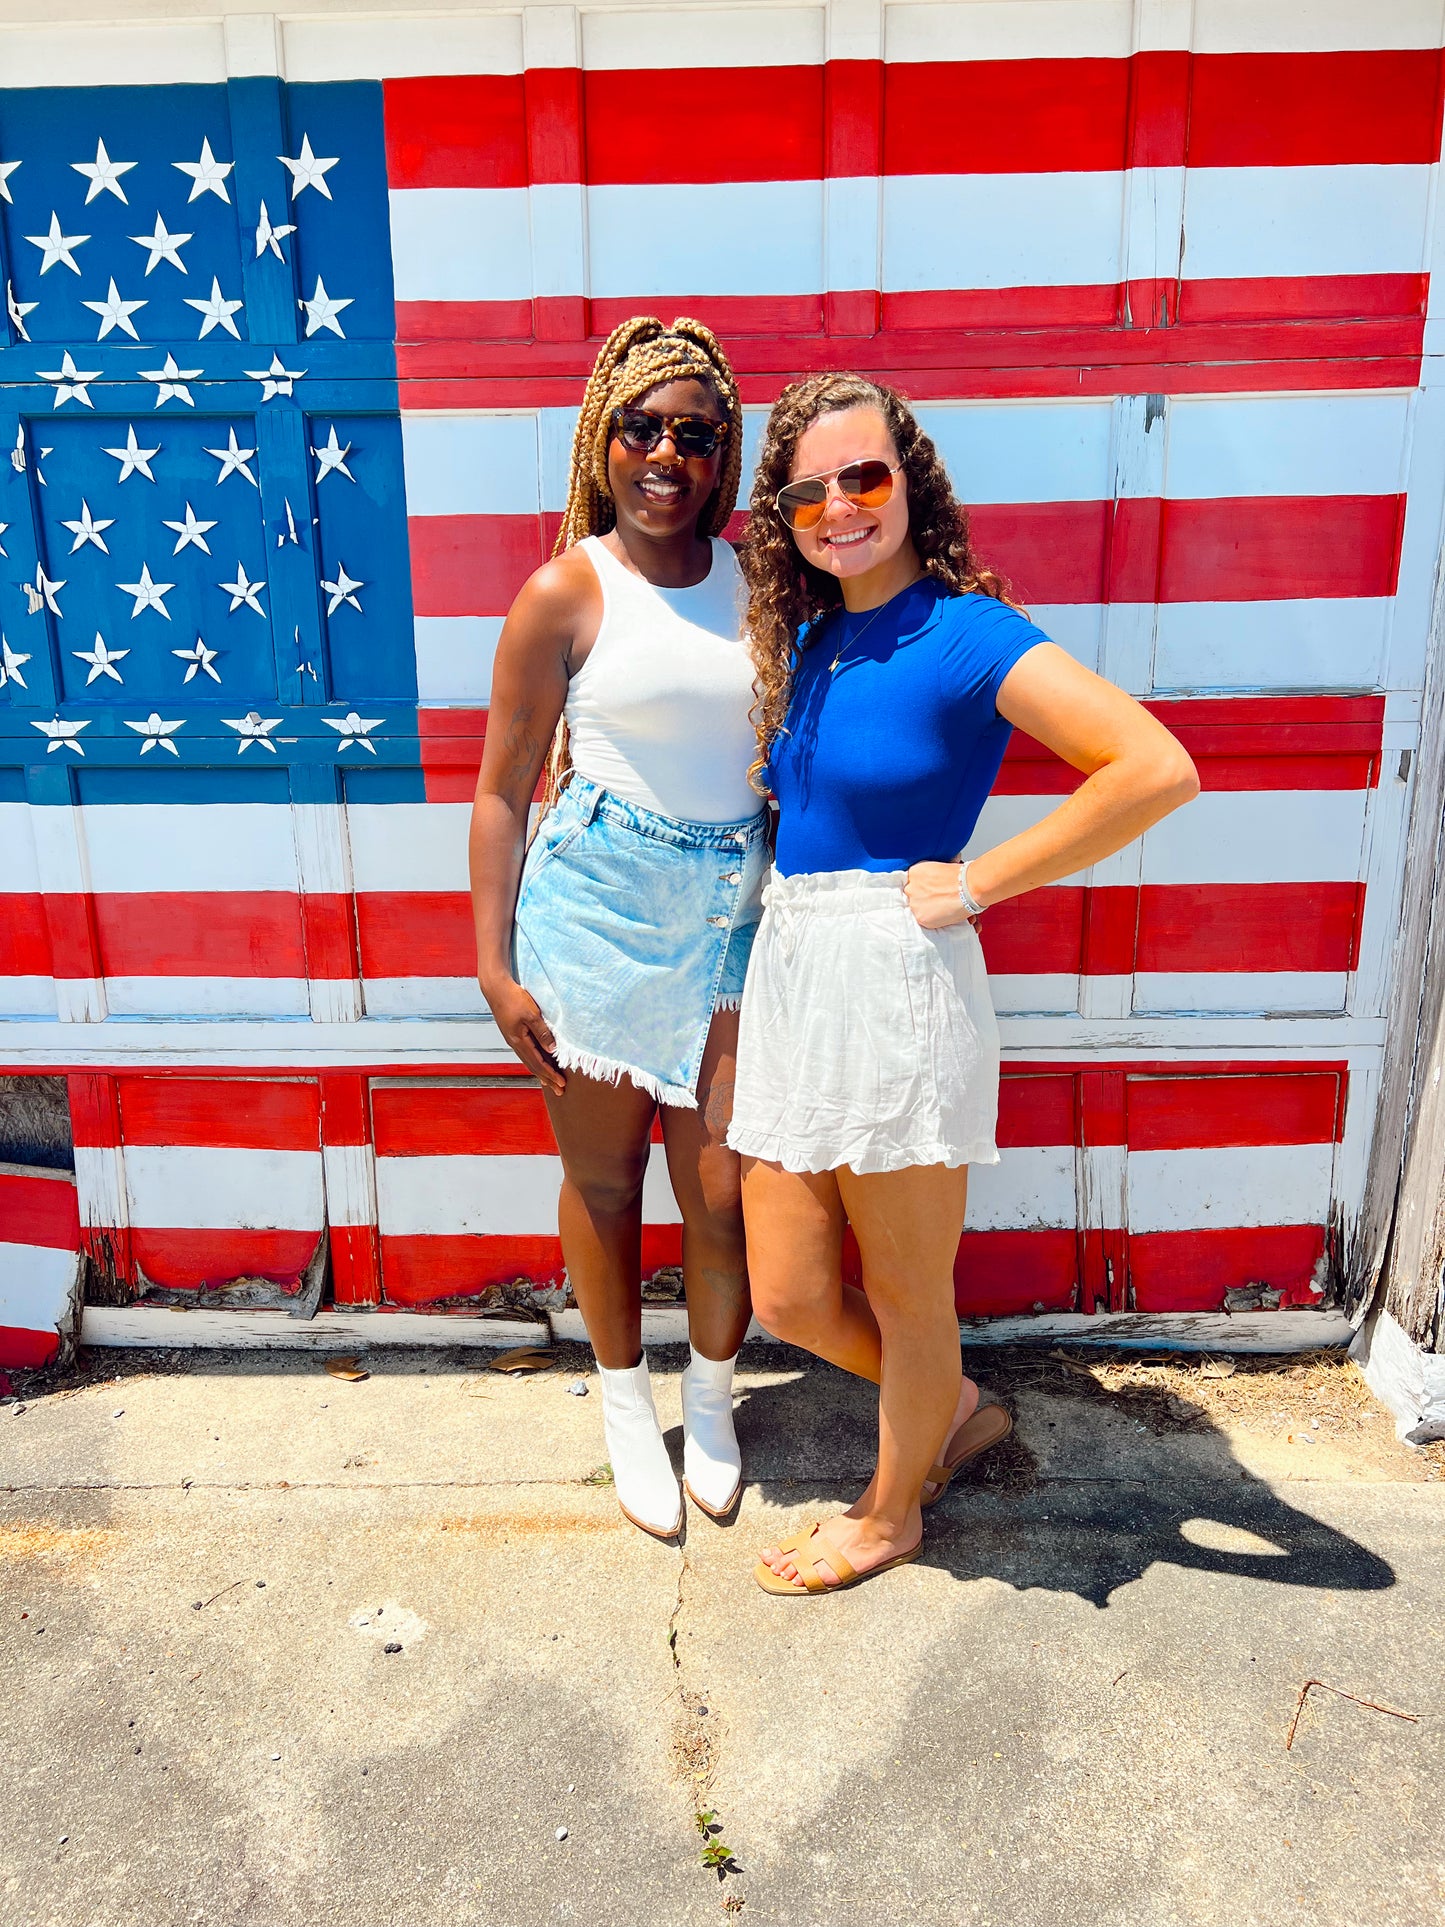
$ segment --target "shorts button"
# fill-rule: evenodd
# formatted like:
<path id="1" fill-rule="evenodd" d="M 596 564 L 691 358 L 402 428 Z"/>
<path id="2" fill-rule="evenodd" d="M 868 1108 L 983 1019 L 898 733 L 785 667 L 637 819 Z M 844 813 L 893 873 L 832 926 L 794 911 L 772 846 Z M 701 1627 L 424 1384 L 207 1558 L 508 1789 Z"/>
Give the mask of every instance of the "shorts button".
<path id="1" fill-rule="evenodd" d="M 730 923 L 730 919 L 719 915 L 714 915 L 707 918 L 707 922 L 711 925 L 717 927 L 725 927 Z"/>

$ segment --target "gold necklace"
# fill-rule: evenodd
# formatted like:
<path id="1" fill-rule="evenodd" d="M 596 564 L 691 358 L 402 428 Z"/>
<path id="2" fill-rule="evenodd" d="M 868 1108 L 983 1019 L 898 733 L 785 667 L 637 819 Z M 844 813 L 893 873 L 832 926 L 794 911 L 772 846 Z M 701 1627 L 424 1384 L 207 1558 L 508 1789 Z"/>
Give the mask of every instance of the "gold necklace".
<path id="1" fill-rule="evenodd" d="M 861 639 L 871 625 L 886 608 L 927 573 L 926 569 L 920 569 L 918 573 L 883 603 L 878 606 L 859 629 L 843 640 L 829 668 L 830 675 L 835 673 L 845 652 Z"/>

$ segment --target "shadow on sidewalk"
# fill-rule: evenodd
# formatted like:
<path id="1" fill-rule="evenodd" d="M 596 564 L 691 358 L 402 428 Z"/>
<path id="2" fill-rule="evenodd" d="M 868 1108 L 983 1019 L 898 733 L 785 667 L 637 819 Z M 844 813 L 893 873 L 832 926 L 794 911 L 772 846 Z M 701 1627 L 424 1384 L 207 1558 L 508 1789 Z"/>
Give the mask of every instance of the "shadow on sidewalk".
<path id="1" fill-rule="evenodd" d="M 1106 1609 L 1114 1593 L 1159 1564 L 1269 1584 L 1340 1591 L 1381 1592 L 1397 1583 L 1393 1567 L 1354 1539 L 1284 1500 L 1270 1484 L 1238 1461 L 1224 1431 L 1198 1410 L 1183 1425 L 1160 1425 L 1161 1401 L 1150 1391 L 1128 1386 L 1085 1396 L 1060 1391 L 1048 1398 L 1055 1436 L 1068 1437 L 1072 1419 L 1083 1434 L 1100 1409 L 1131 1422 L 1135 1437 L 1110 1437 L 1108 1458 L 1080 1459 L 1068 1472 L 1041 1472 L 1030 1441 L 1040 1420 L 1032 1413 L 1002 1445 L 959 1473 L 938 1505 L 925 1514 L 926 1546 L 920 1562 L 967 1580 L 993 1578 L 1016 1588 L 1068 1592 Z M 876 1396 L 870 1388 L 814 1362 L 793 1380 L 749 1389 L 738 1413 L 752 1485 L 772 1504 L 793 1509 L 811 1498 L 822 1518 L 852 1502 L 868 1475 L 875 1444 Z M 820 1478 L 810 1469 L 843 1461 L 852 1470 Z M 1009 1370 L 987 1372 L 1002 1390 Z"/>

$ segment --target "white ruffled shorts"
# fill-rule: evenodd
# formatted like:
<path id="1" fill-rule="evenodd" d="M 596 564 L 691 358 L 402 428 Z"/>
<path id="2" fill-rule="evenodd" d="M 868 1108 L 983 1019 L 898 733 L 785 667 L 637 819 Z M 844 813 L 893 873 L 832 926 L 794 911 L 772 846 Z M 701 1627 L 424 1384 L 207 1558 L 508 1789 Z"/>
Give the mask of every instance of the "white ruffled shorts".
<path id="1" fill-rule="evenodd" d="M 850 871 L 770 877 L 743 995 L 733 1116 L 727 1142 L 734 1149 L 798 1172 L 825 1172 L 845 1165 L 859 1175 L 917 1165 L 994 1164 L 1001 1047 L 978 933 L 966 922 L 936 932 L 920 928 L 903 895 L 904 872 Z"/>

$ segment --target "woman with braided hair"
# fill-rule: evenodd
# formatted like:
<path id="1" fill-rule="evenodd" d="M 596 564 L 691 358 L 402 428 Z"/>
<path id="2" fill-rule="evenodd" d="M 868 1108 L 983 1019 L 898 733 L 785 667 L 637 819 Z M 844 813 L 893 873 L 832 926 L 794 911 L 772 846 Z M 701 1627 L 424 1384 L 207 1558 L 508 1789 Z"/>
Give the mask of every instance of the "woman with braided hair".
<path id="1" fill-rule="evenodd" d="M 597 1356 L 607 1443 L 620 1507 L 635 1524 L 662 1538 L 680 1531 L 683 1503 L 656 1417 L 641 1339 L 642 1199 L 652 1125 L 659 1112 L 669 1176 L 680 1208 L 691 1361 L 682 1379 L 685 1488 L 714 1517 L 728 1513 L 740 1493 L 740 1458 L 732 1421 L 732 1364 L 750 1319 L 737 1158 L 726 1146 L 740 995 L 760 908 L 765 813 L 751 785 L 753 672 L 740 626 L 744 599 L 734 551 L 720 536 L 737 499 L 743 422 L 735 378 L 719 343 L 699 322 L 638 317 L 617 328 L 599 352 L 575 428 L 566 512 L 553 556 L 517 594 L 497 645 L 488 729 L 472 819 L 470 856 L 481 990 L 505 1038 L 541 1084 L 562 1159 L 559 1229 L 567 1271 Z M 549 746 L 547 805 L 530 848 L 525 847 L 529 809 Z"/>
<path id="2" fill-rule="evenodd" d="M 960 1466 L 1008 1434 L 1010 1419 L 962 1375 L 953 1281 L 971 1163 L 994 1164 L 1000 1044 L 975 922 L 985 907 L 1074 874 L 1118 850 L 1198 791 L 1192 762 L 1176 740 L 1133 699 L 1072 660 L 1010 603 L 1004 583 L 979 561 L 941 459 L 902 396 L 859 376 L 822 375 L 788 387 L 772 411 L 754 490 L 743 564 L 751 593 L 748 620 L 760 692 L 757 778 L 765 775 L 780 805 L 776 857 L 743 1004 L 731 1144 L 741 1152 L 750 1275 L 758 1316 L 771 1331 L 879 1385 L 879 1450 L 873 1480 L 847 1512 L 765 1548 L 754 1575 L 766 1592 L 798 1598 L 838 1589 L 918 1556 L 923 1514 Z M 969 844 L 1014 724 L 1028 731 L 1086 779 L 1042 820 L 974 854 Z M 842 1283 L 842 1242 L 850 1222 L 863 1260 L 861 1291 Z"/>

